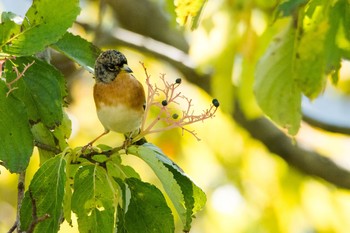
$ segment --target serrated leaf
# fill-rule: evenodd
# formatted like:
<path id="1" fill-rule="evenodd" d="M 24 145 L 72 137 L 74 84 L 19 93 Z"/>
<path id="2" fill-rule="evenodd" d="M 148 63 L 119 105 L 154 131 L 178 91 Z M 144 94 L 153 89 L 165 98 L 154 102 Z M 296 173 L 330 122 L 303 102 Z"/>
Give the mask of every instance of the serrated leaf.
<path id="1" fill-rule="evenodd" d="M 196 185 L 194 183 L 184 172 L 181 168 L 170 159 L 157 147 L 150 143 L 146 143 L 142 146 L 149 148 L 155 152 L 159 160 L 163 162 L 163 163 L 169 170 L 173 174 L 174 178 L 177 182 L 181 188 L 184 198 L 186 210 L 186 221 L 182 223 L 184 223 L 184 232 L 190 231 L 192 220 L 195 214 L 203 208 L 206 202 L 206 196 L 204 192 Z"/>
<path id="2" fill-rule="evenodd" d="M 294 28 L 290 27 L 276 38 L 274 39 L 265 53 L 260 59 L 256 69 L 254 88 L 257 101 L 261 109 L 275 122 L 282 127 L 288 129 L 289 134 L 294 135 L 298 132 L 300 126 L 301 116 L 301 92 L 294 80 L 293 68 L 294 50 L 294 44 L 295 32 Z"/>
<path id="3" fill-rule="evenodd" d="M 109 178 L 105 170 L 97 165 L 85 165 L 78 170 L 75 176 L 74 183 L 74 191 L 72 197 L 72 211 L 77 215 L 78 219 L 79 231 L 82 233 L 89 232 L 87 233 L 100 232 L 112 233 L 114 228 L 114 215 L 115 211 L 114 202 L 114 191 Z"/>
<path id="4" fill-rule="evenodd" d="M 305 95 L 311 99 L 313 99 L 319 95 L 324 89 L 326 84 L 326 80 L 325 67 L 326 64 L 325 59 L 325 41 L 329 28 L 328 18 L 323 17 L 313 16 L 313 19 L 308 20 L 307 25 L 303 25 L 302 34 L 295 36 L 298 38 L 295 45 L 296 47 L 296 59 L 294 59 L 294 77 L 296 82 L 301 90 Z"/>
<path id="5" fill-rule="evenodd" d="M 178 170 L 173 167 L 169 165 L 166 165 L 168 168 L 173 174 L 177 182 L 180 186 L 184 197 L 186 210 L 186 222 L 184 222 L 183 232 L 189 232 L 191 228 L 192 219 L 194 218 L 196 213 L 202 209 L 205 205 L 206 201 L 206 196 L 204 192 L 196 185 L 194 184 L 192 180 L 183 173 L 179 172 Z"/>
<path id="6" fill-rule="evenodd" d="M 53 130 L 52 133 L 56 139 L 57 146 L 63 151 L 64 149 L 68 147 L 67 139 L 70 137 L 72 129 L 72 123 L 70 119 L 65 111 L 63 111 L 63 117 L 61 122 L 60 125 Z"/>
<path id="7" fill-rule="evenodd" d="M 347 9 L 349 9 L 349 4 L 344 1 L 338 1 L 330 10 L 328 16 L 330 27 L 327 33 L 324 46 L 325 46 L 325 55 L 326 65 L 325 70 L 326 74 L 330 74 L 332 78 L 333 83 L 337 83 L 339 74 L 339 71 L 341 67 L 342 52 L 338 45 L 338 41 L 342 40 L 341 36 L 345 42 L 347 40 L 345 35 L 341 33 L 342 29 L 342 22 L 346 22 L 347 16 Z M 349 36 L 348 40 L 350 39 Z M 348 30 L 345 31 L 348 32 Z"/>
<path id="8" fill-rule="evenodd" d="M 13 69 L 14 65 L 15 64 L 20 72 L 23 71 L 25 65 L 32 63 L 34 61 L 33 65 L 28 68 L 22 78 L 21 78 L 12 85 L 15 89 L 10 93 L 24 102 L 26 106 L 30 120 L 34 122 L 41 122 L 50 129 L 60 125 L 63 115 L 63 95 L 65 88 L 63 75 L 51 65 L 38 59 L 31 57 L 19 57 L 11 61 L 6 61 L 5 69 L 6 79 L 8 83 L 15 79 L 17 76 Z"/>
<path id="9" fill-rule="evenodd" d="M 67 32 L 61 39 L 52 46 L 55 49 L 66 55 L 67 57 L 76 62 L 87 70 L 93 74 L 94 70 L 95 61 L 101 52 L 99 48 L 95 46 L 91 43 L 80 37 Z"/>
<path id="10" fill-rule="evenodd" d="M 54 43 L 59 40 L 66 31 L 73 23 L 80 11 L 78 0 L 72 0 L 62 4 L 62 1 L 58 0 L 34 0 L 32 5 L 27 12 L 24 20 L 21 26 L 21 31 L 14 36 L 7 40 L 5 44 L 1 44 L 0 50 L 11 55 L 22 56 L 26 56 L 31 55 L 42 50 L 47 46 Z"/>
<path id="11" fill-rule="evenodd" d="M 29 186 L 29 190 L 26 193 L 22 203 L 21 214 L 21 230 L 26 231 L 33 220 L 32 218 L 33 212 L 33 200 L 34 200 L 36 207 L 36 214 L 38 217 L 42 217 L 48 213 L 49 217 L 43 221 L 39 222 L 36 226 L 34 232 L 57 233 L 62 219 L 62 211 L 63 199 L 65 188 L 65 183 L 66 179 L 65 170 L 66 163 L 63 156 L 57 156 L 46 161 L 35 174 Z M 33 199 L 31 199 L 29 192 L 31 192 Z"/>
<path id="12" fill-rule="evenodd" d="M 185 232 L 191 228 L 192 216 L 205 206 L 206 197 L 202 190 L 193 183 L 186 175 L 181 168 L 170 159 L 157 147 L 150 143 L 146 143 L 138 147 L 130 147 L 128 152 L 139 157 L 147 163 L 152 169 L 160 180 L 166 192 L 173 204 L 183 224 Z"/>
<path id="13" fill-rule="evenodd" d="M 184 196 L 183 196 L 181 188 L 175 179 L 173 175 L 160 159 L 158 158 L 156 153 L 152 150 L 144 146 L 132 146 L 128 148 L 128 154 L 132 154 L 137 156 L 146 162 L 151 168 L 161 182 L 163 186 L 165 191 L 174 205 L 175 208 L 180 218 L 184 225 L 186 224 L 186 212 Z"/>
<path id="14" fill-rule="evenodd" d="M 127 212 L 125 214 L 125 226 L 126 232 L 131 233 L 173 233 L 175 228 L 174 224 L 174 220 L 172 215 L 171 210 L 167 205 L 166 201 L 160 190 L 158 190 L 155 186 L 148 183 L 143 182 L 138 179 L 134 178 L 127 178 L 125 181 L 127 184 L 131 194 L 130 202 L 128 208 Z"/>
<path id="15" fill-rule="evenodd" d="M 3 81 L 0 80 L 0 139 L 0 159 L 5 167 L 11 172 L 20 172 L 25 170 L 28 165 L 30 157 L 33 151 L 33 138 L 28 121 L 28 116 L 24 104 L 19 100 L 11 95 L 7 96 L 8 89 Z"/>

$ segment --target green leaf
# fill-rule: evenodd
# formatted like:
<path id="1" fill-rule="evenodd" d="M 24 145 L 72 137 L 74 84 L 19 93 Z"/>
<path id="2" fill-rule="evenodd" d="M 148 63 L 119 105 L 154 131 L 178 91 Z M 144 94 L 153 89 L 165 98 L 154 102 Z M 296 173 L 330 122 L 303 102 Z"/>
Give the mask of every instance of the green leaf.
<path id="1" fill-rule="evenodd" d="M 146 162 L 153 170 L 161 182 L 166 192 L 173 204 L 184 226 L 184 230 L 188 231 L 190 229 L 193 215 L 203 207 L 206 201 L 205 195 L 200 188 L 197 187 L 184 173 L 180 167 L 171 160 L 158 148 L 152 144 L 146 143 L 141 146 L 134 146 L 129 148 L 128 153 L 136 155 Z"/>
<path id="2" fill-rule="evenodd" d="M 286 0 L 288 1 L 283 1 L 276 9 L 275 15 L 277 16 L 275 17 L 283 17 L 290 16 L 297 11 L 299 7 L 304 5 L 309 1 L 307 0 Z"/>
<path id="3" fill-rule="evenodd" d="M 325 69 L 326 74 L 331 74 L 333 83 L 337 83 L 339 71 L 341 67 L 342 52 L 338 45 L 338 41 L 349 41 L 350 37 L 347 40 L 345 35 L 341 33 L 342 29 L 342 21 L 344 22 L 350 17 L 347 17 L 348 14 L 346 9 L 349 9 L 349 4 L 345 1 L 338 1 L 330 10 L 328 15 L 329 23 L 330 28 L 329 29 L 326 37 L 324 47 L 325 45 L 325 59 L 326 65 Z M 350 30 L 344 30 L 347 32 Z"/>
<path id="4" fill-rule="evenodd" d="M 73 0 L 63 3 L 59 0 L 34 0 L 32 5 L 28 10 L 21 26 L 21 31 L 17 32 L 15 36 L 7 36 L 8 40 L 0 45 L 0 50 L 11 55 L 22 56 L 26 56 L 31 55 L 42 50 L 47 46 L 54 43 L 59 40 L 66 31 L 72 24 L 80 12 L 79 4 L 79 0 Z"/>
<path id="5" fill-rule="evenodd" d="M 191 226 L 192 219 L 197 212 L 201 210 L 204 206 L 206 202 L 206 196 L 204 192 L 196 185 L 194 183 L 184 172 L 181 168 L 170 159 L 157 147 L 150 143 L 146 143 L 142 145 L 149 148 L 155 152 L 158 159 L 163 162 L 163 163 L 169 170 L 173 174 L 174 178 L 179 185 L 183 194 L 185 203 L 186 211 L 186 221 L 184 221 L 184 227 L 183 231 L 186 232 L 190 230 Z"/>
<path id="6" fill-rule="evenodd" d="M 30 184 L 29 189 L 26 193 L 22 203 L 21 213 L 21 230 L 26 231 L 33 220 L 33 203 L 35 203 L 36 214 L 38 218 L 42 217 L 45 215 L 49 215 L 49 217 L 43 221 L 39 222 L 36 226 L 34 232 L 57 233 L 62 219 L 62 211 L 63 199 L 65 188 L 65 183 L 66 179 L 65 170 L 66 163 L 63 155 L 60 155 L 48 160 L 43 164 L 35 174 Z M 33 199 L 30 198 L 30 191 Z"/>
<path id="7" fill-rule="evenodd" d="M 294 59 L 294 78 L 299 87 L 304 94 L 311 99 L 313 99 L 319 95 L 324 89 L 326 84 L 325 63 L 325 41 L 329 28 L 328 18 L 323 16 L 317 16 L 320 14 L 314 14 L 311 19 L 308 19 L 302 26 L 301 32 L 296 37 L 298 38 L 295 45 L 296 51 L 296 59 Z"/>
<path id="8" fill-rule="evenodd" d="M 122 165 L 121 162 L 120 156 L 117 154 L 115 154 L 111 156 L 109 161 L 107 161 L 106 165 L 108 173 L 110 176 L 124 180 L 125 178 L 129 178 L 133 177 L 139 179 L 140 179 L 140 175 L 131 167 L 126 165 Z"/>
<path id="9" fill-rule="evenodd" d="M 166 201 L 162 193 L 155 186 L 148 183 L 145 183 L 135 178 L 129 178 L 125 180 L 127 184 L 131 194 L 129 206 L 127 211 L 125 215 L 125 226 L 124 226 L 128 233 L 158 233 L 173 233 L 175 228 L 174 224 L 174 220 L 172 215 L 171 210 L 167 205 Z"/>
<path id="10" fill-rule="evenodd" d="M 1 23 L 3 23 L 7 21 L 11 21 L 15 22 L 16 18 L 19 18 L 19 16 L 12 12 L 2 12 L 1 15 Z"/>
<path id="11" fill-rule="evenodd" d="M 47 127 L 51 129 L 61 124 L 63 116 L 63 96 L 65 88 L 63 75 L 51 65 L 41 60 L 31 57 L 19 57 L 11 61 L 6 61 L 5 71 L 6 75 L 6 79 L 8 83 L 15 79 L 17 76 L 13 69 L 14 65 L 17 66 L 19 71 L 22 72 L 25 65 L 32 63 L 34 61 L 33 65 L 28 68 L 25 73 L 24 76 L 14 83 L 13 87 L 17 88 L 10 93 L 12 94 L 24 102 L 26 106 L 30 120 L 34 122 L 42 122 Z"/>
<path id="12" fill-rule="evenodd" d="M 21 30 L 21 26 L 10 20 L 5 20 L 7 21 L 3 21 L 0 25 L 0 48 L 9 41 L 13 39 L 20 31 Z M 1 52 L 1 48 L 0 50 Z"/>
<path id="13" fill-rule="evenodd" d="M 291 135 L 295 135 L 297 133 L 300 126 L 301 116 L 301 92 L 294 80 L 293 68 L 294 52 L 294 46 L 295 30 L 291 27 L 290 27 L 276 38 L 273 41 L 265 53 L 261 58 L 256 69 L 254 88 L 257 101 L 262 110 L 275 122 L 282 127 L 286 128 Z"/>
<path id="14" fill-rule="evenodd" d="M 32 154 L 34 145 L 33 144 L 33 137 L 31 133 L 26 110 L 24 104 L 19 100 L 11 95 L 6 96 L 8 89 L 5 84 L 1 79 L 0 81 L 0 139 L 0 159 L 5 167 L 11 172 L 19 172 L 23 171 L 27 168 L 31 154 Z"/>
<path id="15" fill-rule="evenodd" d="M 165 191 L 174 205 L 175 208 L 181 220 L 185 226 L 186 220 L 186 211 L 184 198 L 182 193 L 181 188 L 178 184 L 173 175 L 160 159 L 158 158 L 156 153 L 150 149 L 146 147 L 142 146 L 133 146 L 128 148 L 128 154 L 132 154 L 137 156 L 146 162 L 150 166 L 157 176 L 161 182 L 163 186 Z"/>
<path id="16" fill-rule="evenodd" d="M 94 68 L 95 61 L 101 52 L 99 48 L 95 46 L 91 43 L 80 37 L 67 32 L 61 39 L 52 46 L 55 49 L 66 55 L 69 58 L 76 62 L 91 73 L 95 72 L 93 66 Z"/>
<path id="17" fill-rule="evenodd" d="M 55 139 L 51 132 L 43 123 L 39 122 L 39 123 L 33 125 L 31 129 L 31 131 L 33 135 L 36 142 L 41 143 L 43 144 L 57 149 Z M 38 147 L 40 159 L 40 164 L 42 164 L 49 159 L 55 156 L 57 154 L 53 152 L 52 151 L 43 149 L 39 147 Z"/>
<path id="18" fill-rule="evenodd" d="M 114 228 L 114 215 L 115 211 L 114 202 L 114 196 L 115 192 L 114 188 L 111 184 L 113 181 L 108 176 L 105 170 L 97 165 L 85 165 L 78 170 L 75 176 L 74 183 L 74 190 L 72 198 L 72 210 L 78 217 L 79 232 L 83 233 L 104 232 L 108 233 L 108 232 L 112 233 Z"/>
<path id="19" fill-rule="evenodd" d="M 169 165 L 166 165 L 171 172 L 173 173 L 174 177 L 179 185 L 180 185 L 182 192 L 184 196 L 186 210 L 186 222 L 184 222 L 183 232 L 189 232 L 191 228 L 192 219 L 194 218 L 196 213 L 200 211 L 205 206 L 206 202 L 206 196 L 204 192 L 197 186 L 196 186 L 190 178 L 173 167 Z"/>

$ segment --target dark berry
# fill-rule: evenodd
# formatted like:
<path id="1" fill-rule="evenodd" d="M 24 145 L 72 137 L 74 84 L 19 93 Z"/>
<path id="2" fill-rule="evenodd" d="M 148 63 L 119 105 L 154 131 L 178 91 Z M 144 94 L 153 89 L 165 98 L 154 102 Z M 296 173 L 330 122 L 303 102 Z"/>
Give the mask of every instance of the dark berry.
<path id="1" fill-rule="evenodd" d="M 178 119 L 179 115 L 175 113 L 172 115 L 173 120 L 174 119 Z"/>
<path id="2" fill-rule="evenodd" d="M 175 81 L 176 84 L 181 84 L 182 80 L 181 78 L 177 78 Z"/>
<path id="3" fill-rule="evenodd" d="M 213 99 L 212 102 L 212 103 L 216 108 L 219 107 L 220 104 L 218 100 L 217 99 Z"/>
<path id="4" fill-rule="evenodd" d="M 167 100 L 163 100 L 161 103 L 163 107 L 164 105 L 164 107 L 168 105 L 168 104 Z"/>

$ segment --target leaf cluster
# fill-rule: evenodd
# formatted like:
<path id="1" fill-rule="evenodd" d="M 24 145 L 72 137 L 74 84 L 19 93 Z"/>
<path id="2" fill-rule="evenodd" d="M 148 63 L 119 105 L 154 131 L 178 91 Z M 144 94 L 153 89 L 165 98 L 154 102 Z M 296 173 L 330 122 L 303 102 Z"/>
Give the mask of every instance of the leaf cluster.
<path id="1" fill-rule="evenodd" d="M 350 22 L 348 18 L 350 8 L 348 1 L 342 0 L 335 1 L 312 0 L 308 1 L 283 1 L 277 6 L 275 14 L 276 20 L 288 18 L 290 21 L 289 26 L 279 33 L 272 41 L 269 47 L 261 58 L 257 66 L 255 76 L 255 85 L 254 89 L 258 103 L 264 112 L 274 121 L 281 126 L 287 129 L 291 135 L 295 135 L 300 127 L 301 115 L 301 102 L 303 94 L 311 100 L 319 96 L 324 91 L 328 77 L 333 83 L 337 83 L 342 59 L 350 59 L 350 34 L 348 29 L 350 26 Z"/>
<path id="2" fill-rule="evenodd" d="M 18 200 L 21 204 L 20 213 L 15 226 L 21 232 L 57 232 L 63 220 L 71 222 L 71 212 L 77 215 L 80 232 L 161 232 L 174 232 L 175 226 L 173 213 L 166 200 L 165 195 L 169 198 L 183 224 L 183 231 L 189 232 L 193 216 L 205 205 L 206 197 L 202 190 L 193 183 L 178 166 L 167 157 L 162 151 L 152 144 L 128 147 L 127 156 L 133 155 L 143 160 L 150 166 L 162 183 L 165 193 L 155 186 L 142 181 L 140 176 L 132 167 L 121 164 L 123 152 L 110 148 L 82 155 L 81 148 L 70 149 L 67 141 L 71 132 L 71 123 L 64 110 L 67 93 L 64 75 L 50 63 L 50 51 L 54 50 L 66 56 L 92 73 L 95 60 L 101 51 L 84 39 L 67 31 L 73 24 L 80 11 L 78 0 L 73 0 L 63 4 L 58 0 L 34 0 L 22 21 L 18 23 L 17 16 L 10 12 L 3 12 L 1 16 L 0 32 L 0 67 L 1 71 L 0 88 L 0 164 L 11 172 L 24 174 L 35 146 L 39 149 L 41 166 L 35 174 L 22 200 Z"/>

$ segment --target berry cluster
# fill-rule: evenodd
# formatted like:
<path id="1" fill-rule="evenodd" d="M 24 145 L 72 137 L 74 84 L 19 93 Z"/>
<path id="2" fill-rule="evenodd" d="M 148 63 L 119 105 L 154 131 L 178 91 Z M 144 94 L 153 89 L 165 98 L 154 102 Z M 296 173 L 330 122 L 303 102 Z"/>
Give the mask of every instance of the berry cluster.
<path id="1" fill-rule="evenodd" d="M 179 128 L 192 134 L 198 140 L 200 140 L 194 131 L 185 128 L 185 126 L 214 117 L 216 111 L 219 106 L 219 102 L 217 99 L 213 99 L 209 109 L 204 110 L 201 114 L 195 114 L 193 109 L 192 100 L 184 95 L 182 95 L 180 91 L 177 90 L 179 86 L 182 82 L 181 78 L 177 78 L 173 84 L 165 80 L 165 74 L 161 74 L 159 77 L 162 82 L 162 86 L 160 87 L 155 84 L 150 84 L 150 77 L 144 64 L 141 63 L 144 69 L 146 77 L 147 93 L 147 98 L 144 118 L 142 122 L 140 134 L 132 140 L 136 141 L 148 134 L 170 130 L 175 128 Z M 158 113 L 155 119 L 151 121 L 147 126 L 146 124 L 146 120 L 152 107 L 158 108 Z M 185 102 L 187 106 L 183 108 L 182 113 L 178 114 L 173 106 L 180 106 L 180 102 Z M 165 123 L 163 127 L 155 127 L 160 122 Z M 163 100 L 159 101 L 159 96 L 164 96 Z"/>

